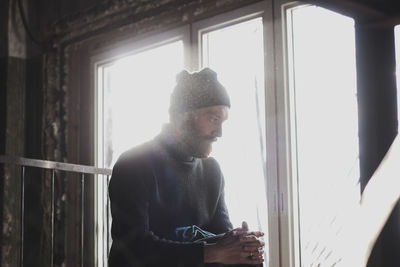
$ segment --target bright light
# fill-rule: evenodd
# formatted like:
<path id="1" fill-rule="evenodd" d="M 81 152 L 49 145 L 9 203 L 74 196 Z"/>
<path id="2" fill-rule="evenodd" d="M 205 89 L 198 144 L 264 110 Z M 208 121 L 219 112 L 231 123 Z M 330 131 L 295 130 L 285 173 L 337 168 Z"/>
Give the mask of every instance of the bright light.
<path id="1" fill-rule="evenodd" d="M 222 84 L 226 87 L 231 98 L 231 107 L 229 117 L 223 128 L 223 136 L 214 146 L 213 156 L 217 159 L 220 164 L 226 181 L 225 192 L 226 200 L 231 220 L 234 226 L 240 226 L 243 220 L 248 221 L 250 229 L 260 229 L 267 233 L 267 210 L 265 188 L 265 151 L 264 84 L 263 27 L 261 17 L 252 20 L 202 34 L 202 55 L 203 67 L 209 66 L 218 73 L 218 77 Z"/>
<path id="2" fill-rule="evenodd" d="M 121 153 L 154 137 L 161 131 L 161 126 L 168 121 L 168 107 L 171 92 L 175 85 L 175 75 L 183 69 L 183 41 L 177 41 L 137 53 L 123 58 L 106 66 L 100 66 L 98 70 L 99 77 L 98 116 L 98 167 L 112 168 Z M 101 247 L 109 232 L 102 234 L 101 229 L 105 228 L 103 220 L 107 208 L 105 199 L 107 199 L 107 181 L 97 183 L 97 203 L 104 203 L 99 205 L 97 210 L 99 235 L 98 236 L 97 252 L 100 260 L 103 254 L 105 262 L 108 254 L 107 246 Z M 109 219 L 111 224 L 111 216 Z"/>
<path id="3" fill-rule="evenodd" d="M 105 167 L 112 167 L 120 154 L 130 148 L 151 139 L 161 131 L 161 126 L 168 122 L 168 107 L 171 92 L 175 85 L 175 75 L 183 69 L 183 41 L 175 42 L 132 55 L 119 60 L 112 65 L 104 68 L 105 77 L 104 110 L 105 157 Z"/>
<path id="4" fill-rule="evenodd" d="M 295 115 L 292 134 L 296 137 L 296 143 L 292 145 L 297 154 L 297 162 L 293 162 L 293 168 L 297 170 L 298 177 L 300 240 L 301 266 L 307 266 L 325 264 L 332 266 L 341 259 L 337 249 L 341 226 L 345 223 L 348 212 L 357 206 L 360 196 L 359 188 L 357 184 L 359 176 L 358 147 L 358 123 L 356 89 L 355 43 L 354 20 L 322 8 L 308 6 L 288 10 L 289 26 L 290 62 L 292 84 L 291 89 L 294 101 L 292 106 Z"/>

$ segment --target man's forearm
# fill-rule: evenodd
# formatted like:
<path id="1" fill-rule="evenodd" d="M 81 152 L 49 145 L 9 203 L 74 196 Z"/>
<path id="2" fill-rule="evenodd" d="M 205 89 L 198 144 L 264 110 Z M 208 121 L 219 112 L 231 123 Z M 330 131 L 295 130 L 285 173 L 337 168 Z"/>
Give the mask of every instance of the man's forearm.
<path id="1" fill-rule="evenodd" d="M 204 263 L 214 263 L 219 262 L 218 258 L 218 254 L 215 248 L 215 244 L 205 244 L 204 247 Z"/>

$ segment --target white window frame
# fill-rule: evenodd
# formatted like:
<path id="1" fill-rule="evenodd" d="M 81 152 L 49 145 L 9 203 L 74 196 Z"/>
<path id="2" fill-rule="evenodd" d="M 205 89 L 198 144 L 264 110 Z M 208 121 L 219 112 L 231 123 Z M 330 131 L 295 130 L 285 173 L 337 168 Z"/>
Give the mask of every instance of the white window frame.
<path id="1" fill-rule="evenodd" d="M 272 77 L 266 69 L 272 69 L 273 61 L 273 50 L 271 45 L 269 39 L 273 32 L 272 25 L 268 22 L 272 22 L 272 6 L 271 1 L 263 1 L 258 3 L 197 22 L 192 25 L 192 37 L 194 49 L 193 58 L 193 69 L 199 69 L 204 67 L 201 54 L 202 48 L 202 40 L 201 36 L 205 33 L 243 22 L 259 17 L 263 18 L 264 38 L 264 47 L 265 55 L 264 59 L 265 79 L 265 88 L 266 118 L 271 118 L 275 113 L 274 104 L 275 106 L 275 97 L 273 75 Z M 268 233 L 266 233 L 268 240 L 268 253 L 267 266 L 280 266 L 279 246 L 280 242 L 279 231 L 279 211 L 277 199 L 278 185 L 276 163 L 276 154 L 274 149 L 268 149 L 276 146 L 275 138 L 276 134 L 275 120 L 266 120 L 266 151 L 267 171 L 266 184 L 268 224 Z"/>
<path id="2" fill-rule="evenodd" d="M 305 7 L 311 5 L 303 2 L 284 0 L 274 0 L 275 5 L 274 14 L 275 43 L 276 69 L 281 71 L 275 71 L 276 79 L 276 88 L 277 96 L 276 100 L 277 112 L 277 135 L 279 139 L 277 147 L 278 158 L 280 159 L 278 165 L 279 175 L 279 188 L 281 203 L 280 227 L 285 230 L 281 232 L 282 236 L 281 241 L 281 255 L 282 259 L 281 266 L 297 267 L 301 267 L 300 250 L 300 240 L 298 191 L 297 174 L 296 164 L 292 164 L 297 161 L 296 147 L 291 147 L 296 145 L 296 136 L 292 135 L 294 129 L 296 129 L 295 120 L 295 104 L 294 93 L 291 89 L 293 80 L 293 69 L 290 67 L 292 58 L 291 43 L 288 38 L 292 34 L 288 26 L 291 22 L 291 18 L 287 17 L 288 10 L 298 7 Z"/>
<path id="3" fill-rule="evenodd" d="M 274 19 L 276 67 L 279 71 L 275 71 L 276 80 L 277 132 L 278 139 L 277 143 L 279 187 L 280 219 L 280 227 L 286 231 L 281 231 L 281 255 L 282 259 L 281 266 L 300 267 L 300 255 L 298 219 L 298 186 L 296 182 L 296 169 L 292 168 L 294 159 L 296 160 L 295 149 L 290 146 L 295 143 L 295 136 L 290 135 L 295 127 L 295 123 L 294 104 L 294 96 L 291 92 L 291 70 L 289 66 L 289 54 L 288 37 L 287 24 L 288 20 L 287 15 L 287 10 L 299 6 L 304 6 L 304 3 L 295 2 L 286 0 L 275 0 Z"/>

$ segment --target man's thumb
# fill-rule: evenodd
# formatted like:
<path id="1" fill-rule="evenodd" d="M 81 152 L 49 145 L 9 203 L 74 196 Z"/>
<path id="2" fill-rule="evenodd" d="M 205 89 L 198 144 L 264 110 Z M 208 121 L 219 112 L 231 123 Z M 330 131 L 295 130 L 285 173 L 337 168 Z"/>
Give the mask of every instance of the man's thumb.
<path id="1" fill-rule="evenodd" d="M 249 229 L 248 230 L 248 225 L 246 221 L 243 221 L 242 224 L 242 228 L 244 231 L 248 231 Z"/>

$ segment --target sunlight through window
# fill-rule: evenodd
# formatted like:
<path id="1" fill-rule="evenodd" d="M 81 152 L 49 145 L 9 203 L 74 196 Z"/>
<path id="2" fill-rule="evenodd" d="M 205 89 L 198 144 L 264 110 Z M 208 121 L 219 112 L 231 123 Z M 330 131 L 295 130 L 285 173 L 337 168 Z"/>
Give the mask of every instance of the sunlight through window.
<path id="1" fill-rule="evenodd" d="M 170 95 L 174 87 L 176 74 L 183 69 L 183 41 L 176 41 L 136 53 L 111 62 L 98 67 L 98 96 L 97 101 L 98 105 L 97 136 L 97 163 L 98 167 L 112 168 L 121 153 L 133 147 L 151 139 L 159 133 L 163 124 L 168 122 L 168 108 Z M 106 262 L 111 242 L 110 232 L 106 226 L 111 224 L 111 216 L 108 222 L 104 220 L 107 208 L 108 181 L 104 178 L 96 180 L 96 197 L 97 201 L 96 212 L 98 234 L 96 246 L 96 252 L 100 261 Z"/>
<path id="2" fill-rule="evenodd" d="M 239 227 L 243 219 L 247 221 L 251 229 L 259 229 L 267 232 L 267 225 L 265 183 L 265 129 L 264 78 L 263 27 L 261 17 L 252 20 L 202 34 L 202 65 L 210 67 L 216 71 L 220 80 L 228 90 L 232 105 L 229 116 L 229 120 L 224 124 L 223 137 L 215 144 L 213 154 L 220 164 L 226 180 L 226 200 L 233 225 Z"/>
<path id="3" fill-rule="evenodd" d="M 120 154 L 128 149 L 151 139 L 159 133 L 163 124 L 167 123 L 169 119 L 168 107 L 171 92 L 175 85 L 175 75 L 183 69 L 183 41 L 178 41 L 132 55 L 123 58 L 104 68 L 104 104 L 103 108 L 104 116 L 104 145 L 104 167 L 108 168 L 112 167 Z"/>
<path id="4" fill-rule="evenodd" d="M 354 22 L 351 18 L 314 6 L 289 9 L 288 14 L 289 62 L 290 66 L 292 106 L 292 133 L 295 137 L 295 142 L 292 146 L 295 152 L 293 168 L 297 174 L 298 194 L 299 213 L 300 257 L 302 266 L 316 266 L 320 264 L 332 266 L 340 260 L 337 247 L 337 241 L 343 224 L 346 220 L 346 213 L 352 205 L 357 205 L 360 195 L 358 184 L 359 172 L 358 145 L 358 123 L 356 89 L 355 43 Z"/>

